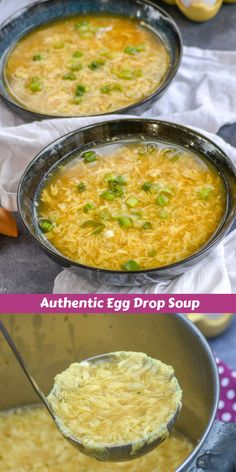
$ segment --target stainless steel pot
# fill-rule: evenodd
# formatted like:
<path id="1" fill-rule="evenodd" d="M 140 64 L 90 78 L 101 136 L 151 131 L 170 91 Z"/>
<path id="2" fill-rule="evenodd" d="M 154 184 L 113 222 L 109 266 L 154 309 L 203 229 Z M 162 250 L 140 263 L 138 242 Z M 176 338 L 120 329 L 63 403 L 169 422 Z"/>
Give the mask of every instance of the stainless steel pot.
<path id="1" fill-rule="evenodd" d="M 54 376 L 73 362 L 96 355 L 117 350 L 129 350 L 142 351 L 167 363 L 172 364 L 184 392 L 183 409 L 177 424 L 178 429 L 196 444 L 194 451 L 179 468 L 177 472 L 204 471 L 213 472 L 232 472 L 236 470 L 236 454 L 235 450 L 236 432 L 236 425 L 224 425 L 218 422 L 214 422 L 218 404 L 219 388 L 217 369 L 214 358 L 205 339 L 194 325 L 182 315 L 126 315 L 73 315 L 69 316 L 59 315 L 0 315 L 0 319 L 5 323 L 28 364 L 32 373 L 45 393 L 49 392 L 52 386 Z M 31 404 L 38 401 L 3 338 L 0 338 L 0 410 L 22 405 Z"/>

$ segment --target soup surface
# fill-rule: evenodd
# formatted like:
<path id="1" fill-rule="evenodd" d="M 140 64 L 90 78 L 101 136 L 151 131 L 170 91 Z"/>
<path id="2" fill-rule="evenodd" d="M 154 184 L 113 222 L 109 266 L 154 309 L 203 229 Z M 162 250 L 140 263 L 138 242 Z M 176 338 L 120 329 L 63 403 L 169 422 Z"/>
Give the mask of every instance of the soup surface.
<path id="1" fill-rule="evenodd" d="M 89 266 L 114 270 L 125 270 L 129 271 L 156 268 L 183 260 L 201 248 L 217 229 L 224 214 L 226 202 L 226 198 L 223 180 L 215 168 L 206 161 L 187 151 L 154 143 L 126 143 L 119 145 L 110 145 L 85 152 L 48 176 L 41 191 L 36 209 L 39 226 L 45 237 L 63 254 L 69 259 Z"/>
<path id="2" fill-rule="evenodd" d="M 103 450 L 106 446 L 132 443 L 134 454 L 143 444 L 143 440 L 150 438 L 166 438 L 168 434 L 167 426 L 177 410 L 181 408 L 182 393 L 172 367 L 165 364 L 142 353 L 124 352 L 111 353 L 113 360 L 92 364 L 87 361 L 71 364 L 68 369 L 56 376 L 53 389 L 47 398 L 58 418 L 66 436 L 72 435 L 79 439 L 87 449 Z"/>
<path id="3" fill-rule="evenodd" d="M 81 453 L 64 440 L 46 411 L 40 407 L 30 408 L 24 409 L 19 409 L 0 414 L 0 472 L 119 472 L 174 472 L 179 465 L 186 459 L 193 449 L 193 445 L 184 437 L 176 433 L 172 435 L 157 448 L 150 453 L 142 457 L 129 462 L 117 463 L 102 463 L 88 457 Z"/>
<path id="4" fill-rule="evenodd" d="M 169 53 L 159 37 L 144 26 L 141 22 L 124 17 L 119 17 L 104 15 L 94 15 L 68 18 L 41 27 L 21 39 L 10 55 L 6 67 L 6 78 L 10 93 L 22 104 L 34 111 L 45 114 L 54 115 L 95 115 L 114 111 L 128 106 L 145 98 L 154 92 L 165 78 L 169 65 Z"/>

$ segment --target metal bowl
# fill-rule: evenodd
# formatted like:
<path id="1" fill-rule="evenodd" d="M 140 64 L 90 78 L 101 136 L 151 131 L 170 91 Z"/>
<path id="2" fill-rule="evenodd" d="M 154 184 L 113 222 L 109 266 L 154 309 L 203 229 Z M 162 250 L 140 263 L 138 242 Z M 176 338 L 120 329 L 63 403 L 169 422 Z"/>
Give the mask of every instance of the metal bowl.
<path id="1" fill-rule="evenodd" d="M 182 53 L 182 40 L 178 27 L 169 15 L 163 10 L 149 0 L 115 0 L 105 0 L 107 1 L 93 0 L 80 1 L 74 0 L 44 0 L 33 4 L 20 10 L 9 18 L 2 26 L 0 32 L 0 95 L 3 101 L 11 107 L 25 119 L 30 120 L 38 120 L 48 118 L 58 118 L 62 116 L 58 115 L 48 115 L 31 111 L 19 103 L 14 98 L 9 92 L 4 75 L 5 65 L 9 54 L 21 38 L 39 26 L 60 18 L 72 16 L 78 14 L 107 13 L 135 18 L 142 21 L 156 34 L 162 39 L 170 55 L 170 65 L 165 79 L 151 95 L 133 104 L 118 110 L 118 109 L 111 113 L 130 113 L 134 111 L 138 114 L 148 109 L 164 92 L 173 79 L 177 71 L 181 61 Z"/>
<path id="2" fill-rule="evenodd" d="M 126 119 L 122 120 L 114 120 L 88 126 L 79 130 L 74 131 L 58 139 L 41 151 L 30 163 L 22 176 L 18 189 L 18 209 L 25 229 L 33 239 L 48 256 L 64 267 L 70 268 L 95 282 L 101 282 L 109 284 L 133 286 L 154 283 L 159 280 L 169 279 L 181 274 L 201 260 L 220 242 L 227 233 L 233 223 L 236 213 L 236 171 L 230 160 L 218 146 L 202 135 L 192 129 L 168 122 L 142 119 Z M 102 145 L 112 142 L 112 144 L 129 139 L 139 140 L 144 139 L 162 142 L 172 145 L 176 145 L 192 151 L 210 161 L 217 169 L 224 181 L 227 200 L 224 216 L 218 228 L 206 244 L 195 253 L 182 261 L 158 268 L 130 272 L 114 270 L 100 269 L 84 265 L 71 261 L 56 250 L 38 231 L 34 216 L 38 190 L 44 178 L 55 164 L 64 159 L 72 152 L 76 150 L 80 152 L 91 146 Z"/>
<path id="3" fill-rule="evenodd" d="M 216 364 L 210 348 L 198 329 L 183 315 L 163 315 L 158 314 L 141 316 L 127 314 L 113 315 L 95 315 L 89 316 L 75 315 L 67 317 L 50 314 L 46 316 L 40 315 L 24 315 L 20 317 L 12 315 L 0 315 L 1 319 L 9 330 L 15 341 L 20 347 L 22 353 L 31 371 L 42 390 L 47 393 L 51 390 L 55 375 L 67 368 L 70 363 L 108 352 L 123 350 L 141 351 L 168 364 L 173 366 L 183 392 L 183 407 L 176 424 L 176 429 L 188 437 L 195 445 L 193 452 L 176 471 L 183 472 L 188 471 L 201 447 L 205 447 L 206 437 L 210 439 L 217 408 L 219 393 L 219 384 Z M 0 336 L 0 378 L 2 394 L 0 398 L 0 410 L 36 403 L 38 400 L 4 340 Z M 226 472 L 224 468 L 219 469 L 215 468 L 210 470 Z M 234 450 L 232 437 L 231 446 Z M 223 455 L 227 456 L 224 448 Z"/>

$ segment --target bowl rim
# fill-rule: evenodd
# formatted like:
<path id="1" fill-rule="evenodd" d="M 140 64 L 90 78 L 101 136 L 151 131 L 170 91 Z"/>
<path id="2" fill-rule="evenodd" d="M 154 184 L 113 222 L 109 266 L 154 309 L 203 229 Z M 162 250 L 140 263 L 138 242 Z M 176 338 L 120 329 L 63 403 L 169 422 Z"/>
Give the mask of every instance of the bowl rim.
<path id="1" fill-rule="evenodd" d="M 175 64 L 171 64 L 167 70 L 167 74 L 162 83 L 161 82 L 156 90 L 146 97 L 134 103 L 116 110 L 100 114 L 80 115 L 53 115 L 41 113 L 35 110 L 32 110 L 24 106 L 19 102 L 8 92 L 7 85 L 5 78 L 5 70 L 6 62 L 12 50 L 20 40 L 39 26 L 31 29 L 11 43 L 7 50 L 3 54 L 4 58 L 0 68 L 3 79 L 2 81 L 3 87 L 7 96 L 4 95 L 0 89 L 0 98 L 11 107 L 13 107 L 19 112 L 26 113 L 32 118 L 36 117 L 39 119 L 51 119 L 76 118 L 103 117 L 107 115 L 122 114 L 128 113 L 133 110 L 139 107 L 144 106 L 150 101 L 154 100 L 166 90 L 177 73 L 182 61 L 183 53 L 183 39 L 179 27 L 171 16 L 163 8 L 156 4 L 151 0 L 130 0 L 135 3 L 146 4 L 153 8 L 168 20 L 169 24 L 174 32 L 175 32 L 178 39 L 178 47 L 179 51 L 178 58 Z M 0 31 L 4 30 L 4 28 L 9 26 L 12 22 L 26 12 L 29 11 L 37 6 L 43 5 L 48 3 L 52 0 L 40 0 L 19 9 L 13 13 L 4 21 L 0 25 Z M 40 25 L 45 25 L 50 22 L 44 22 Z"/>
<path id="2" fill-rule="evenodd" d="M 185 266 L 191 261 L 193 261 L 219 243 L 226 234 L 233 222 L 227 222 L 227 216 L 226 211 L 219 225 L 213 234 L 200 249 L 186 258 L 171 264 L 155 268 L 131 271 L 107 269 L 90 266 L 76 262 L 68 258 L 61 253 L 53 246 L 50 247 L 45 243 L 34 235 L 28 226 L 23 216 L 21 201 L 21 195 L 23 191 L 25 179 L 30 169 L 41 156 L 44 153 L 57 144 L 61 139 L 63 141 L 69 137 L 85 131 L 95 127 L 102 127 L 109 124 L 113 125 L 127 122 L 143 122 L 156 125 L 163 124 L 173 128 L 180 129 L 196 138 L 199 137 L 212 145 L 223 157 L 235 178 L 236 182 L 236 169 L 233 163 L 229 158 L 221 147 L 209 138 L 205 136 L 201 133 L 189 127 L 176 123 L 163 120 L 158 120 L 146 118 L 120 118 L 122 119 L 109 120 L 93 123 L 65 134 L 56 139 L 43 148 L 30 162 L 22 175 L 18 185 L 17 194 L 17 206 L 20 217 L 24 227 L 32 239 L 40 246 L 43 251 L 50 254 L 50 256 L 59 260 L 62 266 L 71 267 L 77 267 L 81 269 L 89 270 L 98 273 L 123 276 L 129 274 L 137 275 L 158 273 L 160 275 L 164 272 L 180 266 L 181 265 Z M 228 196 L 228 188 L 226 187 L 227 198 Z M 226 201 L 226 210 L 229 204 Z M 236 207 L 234 212 L 236 213 Z"/>

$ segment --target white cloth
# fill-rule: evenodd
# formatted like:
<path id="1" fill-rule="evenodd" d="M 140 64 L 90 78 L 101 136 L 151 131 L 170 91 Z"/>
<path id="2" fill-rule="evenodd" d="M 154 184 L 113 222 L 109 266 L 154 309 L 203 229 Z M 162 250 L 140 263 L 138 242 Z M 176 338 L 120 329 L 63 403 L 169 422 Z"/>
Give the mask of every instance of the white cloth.
<path id="1" fill-rule="evenodd" d="M 203 50 L 196 48 L 185 47 L 182 63 L 176 77 L 163 97 L 148 111 L 141 116 L 174 121 L 181 124 L 201 128 L 201 132 L 217 142 L 236 164 L 236 150 L 220 138 L 210 133 L 217 133 L 220 127 L 226 124 L 236 122 L 236 52 L 226 52 Z M 56 119 L 24 124 L 23 120 L 10 111 L 4 104 L 0 102 L 0 199 L 2 205 L 10 210 L 16 210 L 16 190 L 21 174 L 29 162 L 43 147 L 63 134 L 96 121 L 101 121 L 100 117 L 92 118 Z M 158 283 L 153 286 L 140 287 L 139 292 L 166 293 L 236 293 L 236 246 L 235 242 L 236 232 L 234 231 L 202 262 L 186 273 L 173 280 Z M 127 291 L 127 288 L 94 286 L 65 269 L 55 280 L 54 293 L 108 292 Z M 15 9 L 13 0 L 2 0 L 1 5 L 0 21 L 4 19 Z M 31 0 L 23 0 L 18 3 L 18 7 L 28 4 Z M 113 119 L 119 117 L 114 115 L 106 118 Z"/>

